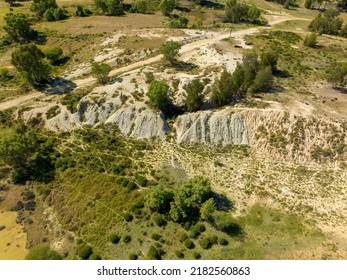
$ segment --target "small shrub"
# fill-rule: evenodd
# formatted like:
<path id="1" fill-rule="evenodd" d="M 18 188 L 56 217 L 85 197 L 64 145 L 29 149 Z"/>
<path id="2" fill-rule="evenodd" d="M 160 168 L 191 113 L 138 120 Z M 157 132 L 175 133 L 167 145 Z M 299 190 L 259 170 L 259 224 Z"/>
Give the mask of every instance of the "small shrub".
<path id="1" fill-rule="evenodd" d="M 152 245 L 149 249 L 147 253 L 147 259 L 152 260 L 160 260 L 162 259 L 162 255 L 166 254 L 164 253 L 166 252 L 159 247 L 158 249 L 158 246 L 156 247 Z"/>
<path id="2" fill-rule="evenodd" d="M 201 255 L 199 252 L 194 251 L 193 254 L 193 258 L 196 259 L 201 259 L 202 256 Z"/>
<path id="3" fill-rule="evenodd" d="M 129 213 L 127 212 L 123 214 L 123 217 L 125 221 L 130 222 L 132 221 L 134 217 Z"/>
<path id="4" fill-rule="evenodd" d="M 109 237 L 110 242 L 114 244 L 118 244 L 121 238 L 120 236 L 114 233 L 112 233 Z"/>
<path id="5" fill-rule="evenodd" d="M 317 34 L 313 33 L 311 34 L 306 36 L 304 40 L 304 44 L 306 47 L 310 47 L 312 48 L 316 47 L 317 43 Z"/>
<path id="6" fill-rule="evenodd" d="M 218 238 L 215 236 L 209 236 L 202 238 L 199 242 L 200 246 L 204 249 L 206 250 L 210 249 L 213 245 L 217 243 Z"/>
<path id="7" fill-rule="evenodd" d="M 179 238 L 179 241 L 182 242 L 183 242 L 188 239 L 188 235 L 186 233 L 182 233 Z"/>
<path id="8" fill-rule="evenodd" d="M 148 181 L 145 177 L 138 174 L 136 174 L 135 177 L 136 180 L 139 185 L 139 186 L 144 187 L 146 187 L 148 183 Z"/>
<path id="9" fill-rule="evenodd" d="M 82 245 L 82 246 L 78 248 L 77 253 L 77 254 L 82 260 L 86 260 L 90 258 L 89 257 L 93 254 L 93 251 L 91 247 L 86 245 Z"/>
<path id="10" fill-rule="evenodd" d="M 180 259 L 183 259 L 184 257 L 184 255 L 182 251 L 176 250 L 175 253 L 176 257 Z"/>
<path id="11" fill-rule="evenodd" d="M 128 259 L 131 260 L 137 260 L 138 259 L 138 255 L 133 253 L 131 253 L 130 255 L 129 253 Z"/>
<path id="12" fill-rule="evenodd" d="M 189 249 L 193 249 L 195 246 L 195 244 L 191 241 L 193 240 L 187 239 L 184 241 L 184 246 Z"/>
<path id="13" fill-rule="evenodd" d="M 101 256 L 95 253 L 94 253 L 90 255 L 89 260 L 102 260 Z"/>
<path id="14" fill-rule="evenodd" d="M 160 227 L 162 227 L 166 225 L 167 223 L 166 219 L 165 218 L 162 214 L 154 214 L 153 216 L 153 220 L 156 225 Z"/>
<path id="15" fill-rule="evenodd" d="M 228 240 L 224 238 L 220 237 L 219 239 L 218 237 L 218 241 L 219 245 L 225 246 L 229 244 Z"/>
<path id="16" fill-rule="evenodd" d="M 163 237 L 159 234 L 155 233 L 154 232 L 151 236 L 152 239 L 156 241 L 160 240 L 161 237 Z"/>
<path id="17" fill-rule="evenodd" d="M 199 235 L 206 230 L 205 226 L 201 223 L 197 223 L 196 225 L 192 226 L 190 231 L 189 236 L 192 238 L 196 238 L 194 239 L 198 238 Z"/>
<path id="18" fill-rule="evenodd" d="M 124 237 L 123 235 L 122 241 L 127 244 L 127 243 L 131 242 L 132 238 L 130 235 L 125 235 Z"/>
<path id="19" fill-rule="evenodd" d="M 54 250 L 50 249 L 50 247 L 46 246 L 41 246 L 31 249 L 29 252 L 26 256 L 25 259 L 28 260 L 61 260 L 63 259 L 61 255 L 57 252 Z"/>

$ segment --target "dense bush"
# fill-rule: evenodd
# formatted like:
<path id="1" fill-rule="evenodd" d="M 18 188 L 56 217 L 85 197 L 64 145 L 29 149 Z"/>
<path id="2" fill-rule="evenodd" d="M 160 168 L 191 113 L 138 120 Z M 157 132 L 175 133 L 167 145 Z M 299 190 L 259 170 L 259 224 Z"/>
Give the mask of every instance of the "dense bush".
<path id="1" fill-rule="evenodd" d="M 102 84 L 106 84 L 108 83 L 110 79 L 109 76 L 108 76 L 111 70 L 111 68 L 108 64 L 101 62 L 94 62 L 92 65 L 92 76 L 97 79 L 98 82 Z"/>
<path id="2" fill-rule="evenodd" d="M 154 214 L 153 216 L 153 220 L 157 226 L 162 227 L 166 225 L 167 223 L 167 222 L 164 216 L 160 214 Z"/>
<path id="3" fill-rule="evenodd" d="M 43 17 L 45 20 L 50 22 L 55 21 L 63 20 L 68 18 L 69 16 L 68 11 L 64 9 L 58 7 L 56 8 L 51 8 L 47 9 L 43 15 Z"/>
<path id="4" fill-rule="evenodd" d="M 29 252 L 26 256 L 25 259 L 28 260 L 61 260 L 63 259 L 61 255 L 57 252 L 56 251 L 49 248 L 49 246 L 41 246 L 32 249 L 31 248 Z"/>
<path id="5" fill-rule="evenodd" d="M 222 237 L 218 238 L 218 244 L 224 246 L 228 245 L 229 244 L 228 240 Z"/>
<path id="6" fill-rule="evenodd" d="M 0 156 L 4 162 L 13 168 L 15 176 L 13 177 L 14 183 L 20 183 L 27 180 L 36 180 L 42 182 L 48 182 L 54 178 L 55 165 L 54 163 L 55 157 L 54 140 L 51 138 L 43 136 L 35 131 L 29 131 L 24 134 L 16 134 L 0 139 Z"/>
<path id="7" fill-rule="evenodd" d="M 187 28 L 189 20 L 186 18 L 182 16 L 177 17 L 179 18 L 174 18 L 169 21 L 169 27 L 172 28 Z"/>
<path id="8" fill-rule="evenodd" d="M 32 24 L 32 23 L 28 15 L 20 13 L 8 13 L 4 16 L 5 24 L 3 28 L 7 34 L 9 40 L 12 41 L 20 43 L 25 43 L 37 38 L 37 32 L 31 28 Z"/>
<path id="9" fill-rule="evenodd" d="M 192 240 L 188 239 L 186 239 L 183 244 L 184 244 L 185 247 L 189 249 L 193 249 L 195 246 L 194 242 Z"/>
<path id="10" fill-rule="evenodd" d="M 213 216 L 213 224 L 215 227 L 217 229 L 231 235 L 240 235 L 242 232 L 241 228 L 232 217 L 230 213 L 226 212 L 216 211 Z"/>
<path id="11" fill-rule="evenodd" d="M 132 238 L 130 235 L 125 235 L 122 237 L 122 241 L 125 243 L 127 243 L 131 242 Z"/>
<path id="12" fill-rule="evenodd" d="M 131 260 L 137 260 L 138 259 L 138 255 L 133 253 L 131 253 L 130 255 L 129 253 L 128 259 Z"/>
<path id="13" fill-rule="evenodd" d="M 60 65 L 63 61 L 64 57 L 62 48 L 58 47 L 54 47 L 52 48 L 51 48 L 44 50 L 45 57 L 49 60 L 52 65 Z"/>
<path id="14" fill-rule="evenodd" d="M 150 84 L 148 90 L 147 95 L 149 98 L 152 105 L 156 108 L 160 110 L 164 113 L 168 111 L 169 109 L 170 103 L 169 94 L 170 90 L 169 86 L 166 81 L 159 81 L 153 80 Z"/>
<path id="15" fill-rule="evenodd" d="M 216 236 L 205 236 L 207 237 L 203 237 L 199 242 L 200 246 L 204 249 L 207 250 L 211 248 L 215 243 L 216 245 L 218 241 L 218 237 Z"/>
<path id="16" fill-rule="evenodd" d="M 199 237 L 199 235 L 205 231 L 206 229 L 206 227 L 201 223 L 197 223 L 196 225 L 192 226 L 190 230 L 189 235 L 191 238 L 195 238 L 195 239 Z"/>
<path id="17" fill-rule="evenodd" d="M 119 16 L 124 14 L 123 4 L 123 0 L 94 0 L 95 5 L 103 11 L 106 15 L 115 16 Z"/>
<path id="18" fill-rule="evenodd" d="M 176 257 L 180 259 L 183 259 L 184 257 L 184 253 L 182 251 L 176 250 L 175 253 Z"/>
<path id="19" fill-rule="evenodd" d="M 78 5 L 76 7 L 75 15 L 79 17 L 85 17 L 91 15 L 92 13 L 89 9 L 82 7 L 84 6 Z"/>
<path id="20" fill-rule="evenodd" d="M 167 213 L 170 209 L 170 204 L 173 200 L 174 195 L 172 190 L 171 190 L 167 188 L 157 187 L 152 187 L 148 195 L 146 196 L 145 201 L 146 205 L 153 211 L 155 211 L 161 213 Z"/>
<path id="21" fill-rule="evenodd" d="M 163 255 L 166 253 L 160 248 L 158 248 L 152 245 L 149 249 L 146 256 L 147 256 L 147 259 L 152 260 L 161 260 Z"/>
<path id="22" fill-rule="evenodd" d="M 309 29 L 314 32 L 316 32 L 320 34 L 325 34 L 338 35 L 340 34 L 343 23 L 342 19 L 338 17 L 339 15 L 339 11 L 331 9 L 324 12 L 325 13 L 320 13 L 309 25 Z"/>
<path id="23" fill-rule="evenodd" d="M 317 43 L 317 34 L 313 33 L 311 34 L 306 36 L 304 40 L 304 44 L 305 46 L 313 48 L 316 47 Z"/>
<path id="24" fill-rule="evenodd" d="M 212 197 L 212 192 L 210 184 L 208 180 L 202 177 L 194 177 L 184 184 L 180 185 L 176 192 L 175 191 L 174 200 L 171 204 L 170 215 L 171 219 L 177 222 L 184 223 L 188 222 L 189 223 L 193 222 L 199 219 L 200 213 L 200 209 L 202 204 Z"/>
<path id="25" fill-rule="evenodd" d="M 205 87 L 204 84 L 197 79 L 191 81 L 185 88 L 187 94 L 186 101 L 186 106 L 188 111 L 191 112 L 195 112 L 201 109 L 203 102 L 204 98 L 203 93 Z"/>
<path id="26" fill-rule="evenodd" d="M 118 234 L 114 233 L 112 233 L 109 237 L 110 242 L 114 244 L 118 244 L 121 238 Z"/>
<path id="27" fill-rule="evenodd" d="M 90 258 L 89 257 L 93 254 L 93 250 L 90 246 L 84 245 L 80 246 L 77 250 L 77 254 L 82 260 L 86 260 Z"/>
<path id="28" fill-rule="evenodd" d="M 245 3 L 238 3 L 237 0 L 228 0 L 226 1 L 225 10 L 225 20 L 228 22 L 234 23 L 243 22 L 249 22 L 254 23 L 258 21 L 261 14 L 261 12 L 256 6 L 252 5 L 251 6 Z"/>
<path id="29" fill-rule="evenodd" d="M 181 44 L 179 42 L 173 41 L 167 41 L 161 45 L 160 50 L 161 54 L 163 55 L 163 59 L 166 61 L 170 62 L 172 64 L 175 62 L 181 48 Z"/>

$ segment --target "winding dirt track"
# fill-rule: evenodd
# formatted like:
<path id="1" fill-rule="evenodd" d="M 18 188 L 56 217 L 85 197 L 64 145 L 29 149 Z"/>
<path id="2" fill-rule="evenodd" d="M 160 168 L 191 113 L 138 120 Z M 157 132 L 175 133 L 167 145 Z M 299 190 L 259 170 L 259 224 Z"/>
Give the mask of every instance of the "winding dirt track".
<path id="1" fill-rule="evenodd" d="M 269 26 L 261 27 L 251 28 L 234 32 L 222 33 L 209 38 L 196 41 L 182 46 L 180 53 L 183 54 L 191 51 L 202 46 L 215 43 L 230 36 L 233 37 L 238 37 L 240 38 L 257 32 L 262 29 L 270 28 L 272 26 L 283 22 L 295 20 L 306 20 L 306 19 L 289 16 L 279 16 L 279 17 L 269 22 Z M 162 59 L 162 54 L 154 57 L 125 66 L 111 71 L 110 74 L 111 76 L 115 76 L 158 62 Z M 0 104 L 0 110 L 4 110 L 13 107 L 17 106 L 22 103 L 46 95 L 43 93 L 39 92 L 36 92 L 23 96 L 1 103 Z M 84 79 L 72 80 L 77 86 L 77 88 L 86 86 L 95 82 L 97 80 L 93 77 L 89 77 Z"/>

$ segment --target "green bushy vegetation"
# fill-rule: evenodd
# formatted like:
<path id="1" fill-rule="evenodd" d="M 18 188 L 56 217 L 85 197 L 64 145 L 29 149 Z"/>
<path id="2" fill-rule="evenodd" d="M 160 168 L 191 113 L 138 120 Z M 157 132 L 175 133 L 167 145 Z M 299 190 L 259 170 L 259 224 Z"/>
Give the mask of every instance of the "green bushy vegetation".
<path id="1" fill-rule="evenodd" d="M 57 251 L 53 250 L 48 246 L 41 246 L 33 248 L 32 248 L 26 256 L 25 259 L 28 260 L 62 260 L 63 258 Z"/>

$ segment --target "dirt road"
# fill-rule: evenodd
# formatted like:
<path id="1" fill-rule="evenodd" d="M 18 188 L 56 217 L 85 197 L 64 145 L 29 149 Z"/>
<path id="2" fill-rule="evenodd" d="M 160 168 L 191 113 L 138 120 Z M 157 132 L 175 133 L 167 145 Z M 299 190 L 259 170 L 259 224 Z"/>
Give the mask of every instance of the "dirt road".
<path id="1" fill-rule="evenodd" d="M 262 26 L 233 32 L 223 33 L 216 35 L 212 37 L 196 41 L 182 46 L 180 53 L 183 54 L 191 51 L 202 46 L 215 43 L 230 36 L 233 37 L 238 37 L 240 38 L 257 32 L 262 29 L 270 28 L 272 26 L 283 22 L 295 20 L 307 20 L 290 16 L 279 16 L 272 20 L 271 20 L 267 26 Z M 125 66 L 111 71 L 110 74 L 111 76 L 115 76 L 156 63 L 162 59 L 162 54 L 154 57 Z M 18 105 L 22 103 L 41 96 L 45 95 L 44 93 L 36 92 L 2 103 L 0 103 L 0 110 L 4 110 Z M 83 87 L 93 83 L 97 80 L 92 77 L 87 77 L 89 78 L 80 79 L 72 81 L 79 87 Z"/>

